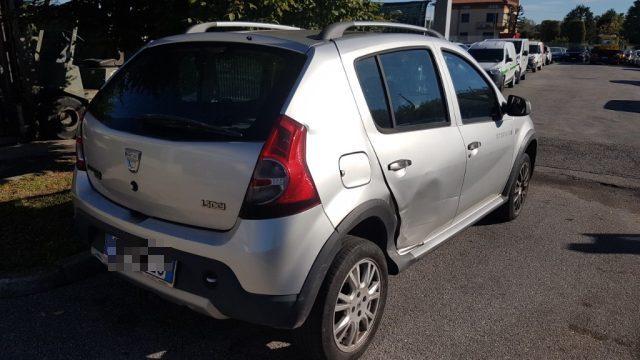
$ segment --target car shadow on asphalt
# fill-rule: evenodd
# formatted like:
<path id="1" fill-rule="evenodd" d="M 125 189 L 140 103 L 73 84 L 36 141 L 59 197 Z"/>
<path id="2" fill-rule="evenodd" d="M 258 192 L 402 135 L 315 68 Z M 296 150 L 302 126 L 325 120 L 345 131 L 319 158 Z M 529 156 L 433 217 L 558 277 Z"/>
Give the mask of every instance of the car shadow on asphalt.
<path id="1" fill-rule="evenodd" d="M 640 101 L 630 100 L 611 100 L 604 105 L 605 109 L 614 111 L 623 112 L 640 113 Z"/>
<path id="2" fill-rule="evenodd" d="M 631 85 L 640 86 L 640 81 L 634 80 L 612 80 L 609 82 L 617 84 Z"/>
<path id="3" fill-rule="evenodd" d="M 626 68 L 622 70 L 631 71 L 640 71 L 640 69 Z"/>
<path id="4" fill-rule="evenodd" d="M 0 148 L 0 184 L 5 183 L 7 178 L 34 173 L 43 173 L 47 171 L 69 171 L 73 170 L 74 160 L 74 146 L 68 141 L 43 141 Z"/>
<path id="5" fill-rule="evenodd" d="M 305 359 L 304 350 L 295 345 L 292 331 L 275 329 L 234 320 L 217 320 L 166 300 L 152 292 L 134 285 L 114 274 L 103 274 L 84 284 L 98 292 L 86 294 L 79 302 L 85 316 L 73 321 L 79 323 L 91 323 L 91 334 L 110 346 L 102 346 L 95 352 L 99 358 L 137 358 L 188 359 L 214 359 L 237 360 L 254 359 L 277 360 L 292 360 Z M 83 354 L 72 350 L 64 354 L 66 358 L 72 359 L 81 358 Z M 85 314 L 103 314 L 97 323 L 94 317 Z M 79 313 L 69 308 L 70 313 Z"/>
<path id="6" fill-rule="evenodd" d="M 591 238 L 592 242 L 590 243 L 572 243 L 567 246 L 568 250 L 586 253 L 599 254 L 627 254 L 640 255 L 640 234 L 625 234 L 603 233 L 588 233 L 583 235 Z"/>

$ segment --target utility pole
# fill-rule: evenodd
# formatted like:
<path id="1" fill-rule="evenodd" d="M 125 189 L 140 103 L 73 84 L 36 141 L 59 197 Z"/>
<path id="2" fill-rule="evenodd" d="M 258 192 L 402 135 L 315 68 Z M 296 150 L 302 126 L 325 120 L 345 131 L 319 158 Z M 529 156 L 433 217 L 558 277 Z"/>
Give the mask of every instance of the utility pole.
<path id="1" fill-rule="evenodd" d="M 450 36 L 450 28 L 452 8 L 452 0 L 436 0 L 434 12 L 433 29 L 439 32 L 448 40 Z"/>

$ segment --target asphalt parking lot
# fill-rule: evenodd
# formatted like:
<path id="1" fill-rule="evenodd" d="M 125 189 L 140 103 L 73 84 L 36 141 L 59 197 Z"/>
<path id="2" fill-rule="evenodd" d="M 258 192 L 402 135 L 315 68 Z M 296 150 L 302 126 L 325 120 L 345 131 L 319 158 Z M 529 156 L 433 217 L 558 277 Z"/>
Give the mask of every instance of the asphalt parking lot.
<path id="1" fill-rule="evenodd" d="M 463 232 L 399 276 L 390 279 L 390 295 L 382 325 L 365 359 L 581 359 L 640 359 L 640 131 L 640 68 L 552 64 L 508 92 L 530 98 L 540 139 L 539 165 L 523 215 L 514 222 L 501 224 L 486 220 Z M 20 358 L 111 359 L 115 358 L 224 359 L 303 359 L 290 343 L 290 334 L 234 321 L 216 321 L 167 302 L 106 272 L 87 280 L 46 293 L 21 298 L 0 300 L 0 358 Z"/>

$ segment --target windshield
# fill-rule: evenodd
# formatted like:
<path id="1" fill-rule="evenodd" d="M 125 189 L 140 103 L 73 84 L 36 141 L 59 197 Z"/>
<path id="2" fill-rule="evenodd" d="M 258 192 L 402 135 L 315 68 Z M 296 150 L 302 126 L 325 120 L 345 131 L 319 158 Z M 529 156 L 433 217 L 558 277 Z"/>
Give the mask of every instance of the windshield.
<path id="1" fill-rule="evenodd" d="M 259 141 L 265 140 L 291 89 L 302 67 L 305 57 L 300 54 L 264 46 L 221 43 L 184 43 L 152 47 L 142 52 L 116 74 L 112 80 L 102 89 L 90 104 L 89 112 L 106 125 L 115 129 L 147 136 L 176 140 L 214 140 Z"/>
<path id="2" fill-rule="evenodd" d="M 536 54 L 540 53 L 540 46 L 538 45 L 530 45 L 529 48 L 529 52 L 532 54 Z"/>
<path id="3" fill-rule="evenodd" d="M 517 55 L 518 54 L 520 53 L 522 46 L 522 41 L 508 41 L 514 44 Z"/>
<path id="4" fill-rule="evenodd" d="M 478 62 L 484 62 L 493 63 L 502 62 L 504 59 L 504 49 L 470 49 L 469 52 Z"/>

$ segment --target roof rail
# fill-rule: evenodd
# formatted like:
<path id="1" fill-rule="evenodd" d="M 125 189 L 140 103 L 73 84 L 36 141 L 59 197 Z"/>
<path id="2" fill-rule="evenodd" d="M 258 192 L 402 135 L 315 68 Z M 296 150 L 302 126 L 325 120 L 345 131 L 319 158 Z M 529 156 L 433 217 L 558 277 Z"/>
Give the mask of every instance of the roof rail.
<path id="1" fill-rule="evenodd" d="M 277 24 L 266 23 L 250 22 L 221 21 L 220 21 L 214 22 L 208 22 L 195 25 L 188 29 L 186 33 L 200 33 L 205 32 L 212 28 L 256 28 L 261 29 L 284 30 L 300 30 L 300 28 L 296 27 Z"/>
<path id="2" fill-rule="evenodd" d="M 342 37 L 345 31 L 353 27 L 381 27 L 402 29 L 415 31 L 425 33 L 423 34 L 443 39 L 445 38 L 440 33 L 434 30 L 418 26 L 400 23 L 373 21 L 350 21 L 346 22 L 333 23 L 324 28 L 320 36 L 324 40 L 330 40 Z"/>

